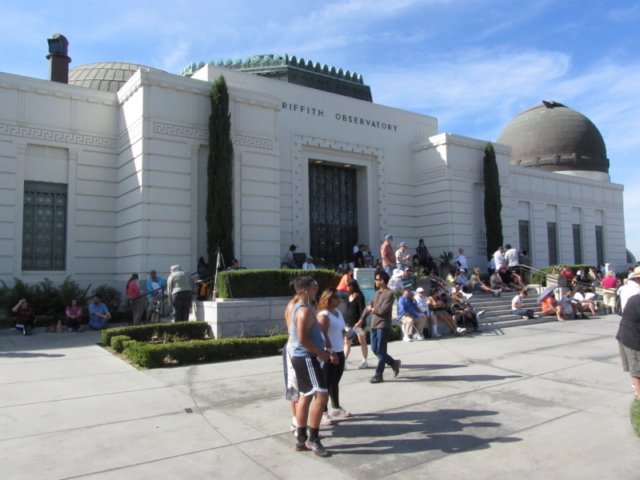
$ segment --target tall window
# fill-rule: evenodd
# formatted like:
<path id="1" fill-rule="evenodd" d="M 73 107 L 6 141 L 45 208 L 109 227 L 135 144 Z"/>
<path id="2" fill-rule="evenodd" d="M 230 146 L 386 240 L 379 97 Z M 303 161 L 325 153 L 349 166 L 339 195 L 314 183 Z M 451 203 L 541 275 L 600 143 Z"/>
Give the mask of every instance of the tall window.
<path id="1" fill-rule="evenodd" d="M 22 251 L 22 270 L 64 270 L 66 266 L 66 237 L 67 215 L 67 185 L 54 183 L 29 181 L 25 181 L 24 188 L 24 205 Z"/>
<path id="2" fill-rule="evenodd" d="M 557 226 L 556 222 L 547 222 L 548 249 L 549 253 L 549 265 L 558 265 L 558 249 L 557 230 Z"/>
<path id="3" fill-rule="evenodd" d="M 583 262 L 582 251 L 581 226 L 580 224 L 573 224 L 573 237 L 574 259 L 574 264 L 580 264 Z"/>
<path id="4" fill-rule="evenodd" d="M 518 228 L 519 230 L 519 243 L 520 251 L 527 251 L 529 255 L 531 255 L 530 242 L 530 222 L 527 220 L 519 220 Z"/>
<path id="5" fill-rule="evenodd" d="M 605 261 L 604 258 L 604 245 L 603 226 L 595 226 L 596 247 L 597 261 L 598 266 L 603 265 Z"/>

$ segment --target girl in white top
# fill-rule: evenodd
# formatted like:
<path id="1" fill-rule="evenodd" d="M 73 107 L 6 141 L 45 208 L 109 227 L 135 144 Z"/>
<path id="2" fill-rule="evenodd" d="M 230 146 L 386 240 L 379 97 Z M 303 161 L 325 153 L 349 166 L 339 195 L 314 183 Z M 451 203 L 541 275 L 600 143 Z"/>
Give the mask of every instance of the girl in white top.
<path id="1" fill-rule="evenodd" d="M 332 363 L 328 362 L 323 365 L 323 371 L 326 377 L 332 409 L 328 412 L 324 412 L 321 424 L 327 426 L 332 424 L 332 418 L 344 418 L 351 415 L 341 407 L 339 400 L 339 385 L 345 366 L 345 357 L 343 349 L 344 339 L 345 322 L 341 312 L 338 307 L 340 304 L 340 298 L 335 289 L 328 289 L 323 292 L 318 303 L 318 322 L 324 334 L 325 338 L 326 349 L 336 355 L 338 359 L 338 363 Z"/>

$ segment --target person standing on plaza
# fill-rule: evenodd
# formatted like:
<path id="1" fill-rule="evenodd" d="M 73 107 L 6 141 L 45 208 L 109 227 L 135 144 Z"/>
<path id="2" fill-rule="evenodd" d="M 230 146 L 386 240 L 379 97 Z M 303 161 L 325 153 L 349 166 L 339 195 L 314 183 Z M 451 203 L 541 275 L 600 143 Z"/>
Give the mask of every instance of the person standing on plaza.
<path id="1" fill-rule="evenodd" d="M 634 403 L 632 407 L 635 411 L 640 411 L 640 294 L 634 294 L 629 297 L 624 308 L 616 337 L 618 341 L 621 359 L 624 371 L 630 373 L 634 392 Z M 640 272 L 632 272 L 628 278 L 629 282 L 640 282 Z"/>
<path id="2" fill-rule="evenodd" d="M 158 276 L 155 270 L 148 271 L 148 276 L 146 281 L 146 285 L 147 295 L 150 302 L 154 297 L 159 297 L 161 298 L 164 294 L 164 289 L 166 289 L 166 281 L 163 277 Z"/>
<path id="3" fill-rule="evenodd" d="M 393 271 L 396 267 L 396 257 L 392 247 L 393 241 L 393 235 L 387 234 L 383 242 L 380 247 L 380 257 L 382 262 L 382 266 L 384 270 L 387 274 L 388 278 L 391 278 L 393 274 Z"/>
<path id="4" fill-rule="evenodd" d="M 318 292 L 318 284 L 312 277 L 302 277 L 296 283 L 296 289 L 298 300 L 291 309 L 289 334 L 293 345 L 291 362 L 296 374 L 300 396 L 296 406 L 296 417 L 297 425 L 295 450 L 299 451 L 310 450 L 315 454 L 322 457 L 329 456 L 318 436 L 321 419 L 327 402 L 327 384 L 319 362 L 338 362 L 338 356 L 325 350 L 325 344 L 323 334 L 311 304 Z"/>
<path id="5" fill-rule="evenodd" d="M 339 395 L 339 384 L 345 368 L 344 339 L 345 321 L 339 308 L 340 298 L 334 289 L 328 289 L 323 292 L 318 302 L 318 310 L 317 319 L 325 338 L 325 351 L 337 355 L 337 363 L 325 362 L 322 368 L 327 384 L 329 399 L 332 407 L 329 412 L 326 406 L 322 418 L 321 425 L 332 425 L 332 419 L 346 418 L 351 415 L 341 407 Z"/>
<path id="6" fill-rule="evenodd" d="M 418 261 L 419 266 L 430 271 L 433 260 L 425 243 L 423 239 L 419 239 L 418 245 L 416 248 L 416 254 Z"/>
<path id="7" fill-rule="evenodd" d="M 401 242 L 398 248 L 395 253 L 396 263 L 397 268 L 404 270 L 406 268 L 411 267 L 413 255 L 409 254 L 407 250 L 408 244 L 405 242 Z"/>
<path id="8" fill-rule="evenodd" d="M 174 322 L 188 321 L 191 308 L 192 296 L 192 287 L 190 278 L 182 269 L 180 265 L 174 265 L 170 267 L 171 273 L 167 280 L 167 287 L 169 303 L 174 309 Z"/>
<path id="9" fill-rule="evenodd" d="M 464 248 L 460 247 L 458 250 L 458 253 L 456 257 L 456 263 L 459 269 L 464 269 L 465 272 L 469 270 L 467 258 L 464 254 Z"/>
<path id="10" fill-rule="evenodd" d="M 137 273 L 134 273 L 127 282 L 125 290 L 126 296 L 128 300 L 128 303 L 132 311 L 132 319 L 133 325 L 139 324 L 145 312 L 146 300 L 146 295 L 142 294 L 138 284 L 139 277 Z"/>
<path id="11" fill-rule="evenodd" d="M 346 329 L 347 334 L 344 341 L 345 363 L 348 358 L 350 353 L 353 337 L 357 336 L 361 350 L 363 359 L 358 368 L 363 369 L 368 368 L 368 348 L 366 339 L 364 318 L 361 318 L 365 308 L 365 299 L 357 281 L 354 279 L 347 281 L 348 295 L 348 300 L 345 317 Z"/>
<path id="12" fill-rule="evenodd" d="M 378 362 L 374 376 L 370 378 L 370 383 L 379 383 L 383 382 L 383 373 L 386 365 L 390 366 L 394 373 L 394 377 L 397 377 L 402 362 L 393 358 L 387 352 L 387 346 L 391 325 L 391 321 L 394 298 L 393 292 L 388 288 L 389 276 L 386 272 L 379 272 L 374 276 L 376 291 L 371 302 L 364 310 L 361 320 L 369 314 L 372 314 L 371 329 L 371 346 L 373 353 L 378 357 Z"/>

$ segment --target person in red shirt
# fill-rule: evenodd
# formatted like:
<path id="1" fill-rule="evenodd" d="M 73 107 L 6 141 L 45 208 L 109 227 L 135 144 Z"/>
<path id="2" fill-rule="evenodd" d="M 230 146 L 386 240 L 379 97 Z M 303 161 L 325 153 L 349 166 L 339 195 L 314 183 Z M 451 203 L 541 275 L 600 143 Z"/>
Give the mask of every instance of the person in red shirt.
<path id="1" fill-rule="evenodd" d="M 139 277 L 137 273 L 134 273 L 126 284 L 126 294 L 130 307 L 132 310 L 132 320 L 134 325 L 139 324 L 144 314 L 146 303 L 146 294 L 142 294 L 139 287 L 138 282 Z"/>
<path id="2" fill-rule="evenodd" d="M 383 242 L 380 247 L 380 255 L 382 263 L 382 266 L 390 279 L 393 275 L 393 271 L 396 267 L 396 256 L 392 246 L 393 242 L 393 235 L 387 234 Z"/>
<path id="3" fill-rule="evenodd" d="M 612 313 L 615 307 L 616 297 L 616 290 L 620 284 L 619 280 L 615 277 L 615 271 L 609 270 L 605 277 L 602 281 L 601 286 L 605 289 L 602 296 L 605 309 Z"/>
<path id="4" fill-rule="evenodd" d="M 346 267 L 337 287 L 336 286 L 336 290 L 339 296 L 344 299 L 348 301 L 348 282 L 353 279 L 353 271 L 350 267 Z"/>

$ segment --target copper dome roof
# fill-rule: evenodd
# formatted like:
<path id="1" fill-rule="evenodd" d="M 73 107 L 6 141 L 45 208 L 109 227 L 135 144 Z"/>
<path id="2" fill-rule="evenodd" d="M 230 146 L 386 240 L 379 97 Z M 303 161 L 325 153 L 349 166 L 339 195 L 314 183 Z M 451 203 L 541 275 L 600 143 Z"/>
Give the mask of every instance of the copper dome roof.
<path id="1" fill-rule="evenodd" d="M 559 103 L 544 101 L 542 104 L 526 110 L 515 117 L 504 129 L 496 142 L 510 146 L 512 150 L 509 160 L 511 164 L 526 167 L 535 167 L 549 171 L 559 171 L 576 170 L 609 173 L 609 164 L 604 141 L 598 129 L 586 116 Z"/>
<path id="2" fill-rule="evenodd" d="M 124 62 L 100 62 L 80 65 L 69 70 L 69 84 L 79 86 L 115 93 L 121 88 L 138 69 L 159 70 L 154 68 L 143 65 Z"/>

